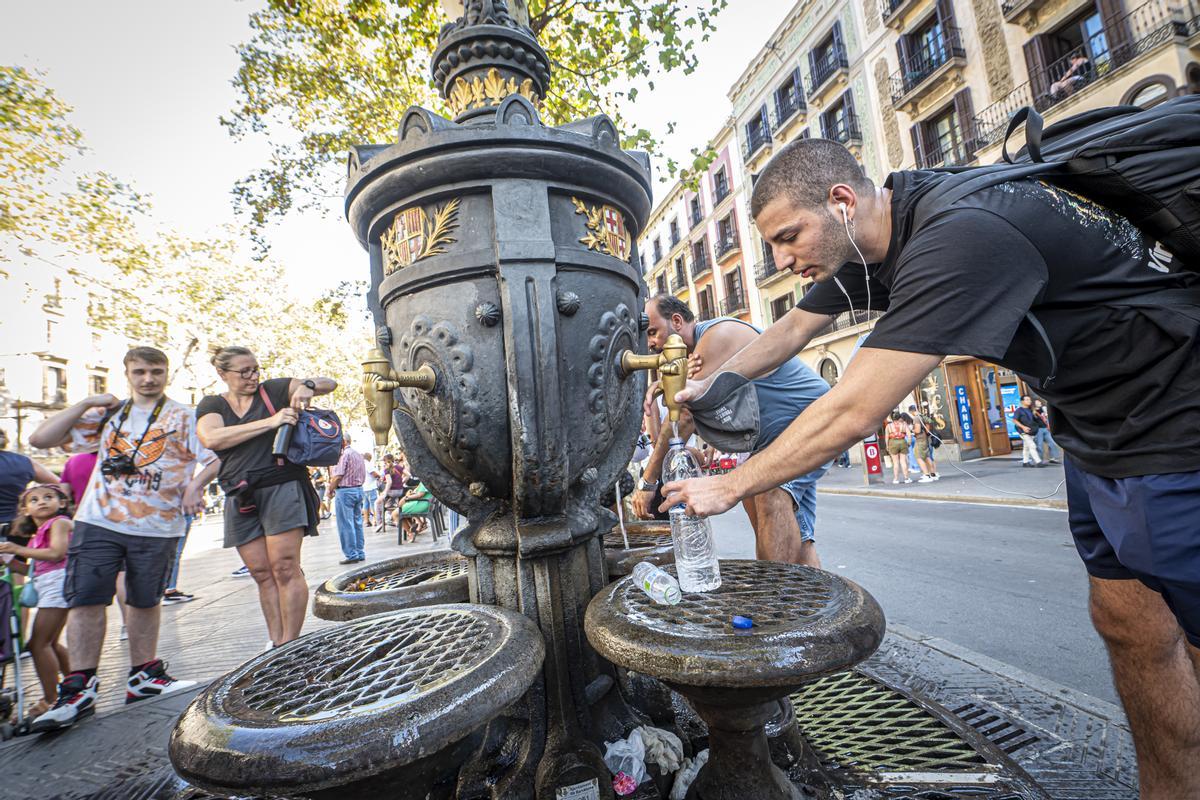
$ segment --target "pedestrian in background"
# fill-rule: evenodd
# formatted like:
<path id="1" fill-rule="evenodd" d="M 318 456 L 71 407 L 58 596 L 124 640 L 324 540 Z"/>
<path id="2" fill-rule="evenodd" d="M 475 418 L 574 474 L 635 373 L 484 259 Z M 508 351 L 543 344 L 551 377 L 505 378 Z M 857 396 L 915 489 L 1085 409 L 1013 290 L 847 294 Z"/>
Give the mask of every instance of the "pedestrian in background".
<path id="1" fill-rule="evenodd" d="M 930 437 L 931 433 L 927 418 L 920 414 L 915 404 L 909 404 L 908 413 L 913 422 L 913 455 L 922 474 L 919 483 L 927 483 L 939 480 L 935 467 L 932 463 Z"/>
<path id="2" fill-rule="evenodd" d="M 908 471 L 910 475 L 917 472 L 924 474 L 924 470 L 918 462 L 915 454 L 916 434 L 916 427 L 914 415 L 907 412 L 902 411 L 900 417 L 909 426 L 910 434 L 907 440 L 909 448 L 907 455 Z M 909 409 L 913 411 L 914 407 L 910 405 Z"/>
<path id="3" fill-rule="evenodd" d="M 1013 414 L 1013 422 L 1023 443 L 1022 458 L 1022 467 L 1040 467 L 1044 465 L 1035 441 L 1036 428 L 1038 423 L 1032 410 L 1032 400 L 1029 395 L 1021 396 L 1020 405 Z"/>
<path id="4" fill-rule="evenodd" d="M 899 411 L 892 411 L 885 427 L 886 447 L 892 461 L 893 484 L 900 484 L 902 474 L 904 483 L 912 483 L 909 473 L 907 460 L 908 450 L 908 439 L 911 432 L 911 426 L 904 421 Z"/>
<path id="5" fill-rule="evenodd" d="M 204 487 L 217 471 L 215 460 L 199 439 L 193 410 L 166 397 L 168 361 L 164 352 L 150 347 L 134 347 L 123 359 L 132 397 L 123 401 L 110 394 L 92 396 L 44 421 L 31 439 L 57 446 L 69 441 L 75 451 L 99 450 L 100 457 L 76 514 L 62 592 L 69 607 L 67 633 L 72 670 L 59 684 L 55 706 L 32 722 L 34 732 L 62 729 L 93 713 L 100 683 L 96 675 L 106 629 L 106 609 L 116 593 L 118 574 L 124 570 L 130 666 L 125 693 L 126 704 L 186 689 L 196 682 L 174 679 L 156 654 L 161 617 L 161 600 L 184 527 L 184 515 L 200 509 Z M 193 476 L 197 464 L 206 465 Z"/>
<path id="6" fill-rule="evenodd" d="M 1034 417 L 1038 425 L 1035 435 L 1035 447 L 1040 458 L 1044 452 L 1049 456 L 1048 463 L 1057 464 L 1061 462 L 1062 452 L 1054 441 L 1049 428 L 1048 409 L 1041 399 L 1035 399 L 1033 406 Z"/>
<path id="7" fill-rule="evenodd" d="M 227 347 L 217 350 L 211 361 L 228 388 L 223 394 L 204 397 L 196 410 L 200 440 L 221 458 L 219 479 L 226 496 L 224 511 L 224 547 L 235 547 L 258 587 L 259 600 L 270 638 L 268 647 L 283 644 L 299 636 L 306 613 L 308 590 L 300 564 L 301 545 L 305 535 L 318 535 L 319 502 L 305 466 L 278 463 L 272 451 L 277 429 L 286 424 L 297 424 L 299 413 L 316 396 L 331 393 L 338 385 L 331 378 L 278 378 L 260 382 L 260 366 L 253 352 L 245 347 Z"/>
<path id="8" fill-rule="evenodd" d="M 364 528 L 373 524 L 375 517 L 375 508 L 379 494 L 378 490 L 380 477 L 379 473 L 372 464 L 372 454 L 368 452 L 363 454 L 366 472 L 363 484 L 363 512 L 362 510 Z"/>
<path id="9" fill-rule="evenodd" d="M 340 563 L 344 565 L 362 562 L 365 558 L 365 542 L 363 526 L 363 486 L 366 470 L 364 458 L 351 445 L 351 438 L 348 434 L 344 437 L 342 453 L 338 463 L 331 471 L 330 489 L 334 494 L 335 513 L 340 543 L 344 558 Z"/>

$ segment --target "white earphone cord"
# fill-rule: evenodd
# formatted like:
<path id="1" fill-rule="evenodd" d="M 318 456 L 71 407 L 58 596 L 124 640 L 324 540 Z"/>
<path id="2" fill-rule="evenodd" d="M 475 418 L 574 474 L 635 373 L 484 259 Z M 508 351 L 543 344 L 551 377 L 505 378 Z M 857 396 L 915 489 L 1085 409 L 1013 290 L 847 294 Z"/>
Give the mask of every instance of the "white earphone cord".
<path id="1" fill-rule="evenodd" d="M 866 260 L 853 238 L 850 228 L 847 211 L 846 203 L 839 203 L 838 206 L 841 212 L 845 229 L 849 240 L 863 264 L 867 296 L 867 304 L 866 315 L 868 319 L 871 308 L 871 290 L 869 273 Z M 853 302 L 848 293 L 835 274 L 834 280 L 847 299 L 853 320 L 857 323 L 856 312 L 853 306 Z"/>

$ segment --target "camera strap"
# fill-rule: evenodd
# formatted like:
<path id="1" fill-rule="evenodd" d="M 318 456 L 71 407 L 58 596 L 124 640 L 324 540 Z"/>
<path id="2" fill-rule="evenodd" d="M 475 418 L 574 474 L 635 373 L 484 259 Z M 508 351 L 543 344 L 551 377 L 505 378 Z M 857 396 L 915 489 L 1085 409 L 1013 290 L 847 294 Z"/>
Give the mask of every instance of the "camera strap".
<path id="1" fill-rule="evenodd" d="M 145 429 L 132 451 L 127 454 L 136 467 L 136 458 L 141 447 L 145 442 L 147 436 L 153 425 L 157 420 L 165 404 L 165 394 L 159 398 L 148 419 Z M 128 418 L 132 404 L 132 400 L 127 400 L 115 425 L 114 432 L 118 435 L 123 425 Z"/>

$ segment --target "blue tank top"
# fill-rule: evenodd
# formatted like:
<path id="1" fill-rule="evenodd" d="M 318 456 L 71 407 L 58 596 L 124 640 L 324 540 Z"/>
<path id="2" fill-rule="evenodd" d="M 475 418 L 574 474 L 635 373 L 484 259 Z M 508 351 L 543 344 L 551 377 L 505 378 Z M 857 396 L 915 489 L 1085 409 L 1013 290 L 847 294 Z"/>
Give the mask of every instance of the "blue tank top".
<path id="1" fill-rule="evenodd" d="M 829 390 L 829 385 L 813 370 L 801 361 L 797 356 L 793 356 L 774 371 L 753 381 L 759 406 L 760 420 L 760 432 L 755 452 L 764 449 L 809 405 Z M 726 317 L 695 323 L 695 341 L 697 346 L 704 333 L 715 324 L 723 322 L 735 322 L 751 328 L 761 335 L 762 331 L 755 326 L 742 320 Z"/>

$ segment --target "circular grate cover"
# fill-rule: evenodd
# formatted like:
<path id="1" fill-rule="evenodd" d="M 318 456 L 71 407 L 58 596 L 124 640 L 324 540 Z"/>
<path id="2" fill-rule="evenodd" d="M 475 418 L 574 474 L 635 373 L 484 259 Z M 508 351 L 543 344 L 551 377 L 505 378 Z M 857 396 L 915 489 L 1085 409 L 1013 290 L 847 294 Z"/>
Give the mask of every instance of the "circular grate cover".
<path id="1" fill-rule="evenodd" d="M 673 547 L 672 537 L 669 528 L 665 531 L 659 530 L 642 531 L 632 528 L 627 528 L 627 533 L 629 544 L 629 549 L 634 549 L 656 547 Z M 610 549 L 625 549 L 625 541 L 619 528 L 606 532 L 604 539 L 604 547 Z"/>
<path id="2" fill-rule="evenodd" d="M 760 561 L 722 561 L 721 566 L 722 585 L 710 593 L 684 593 L 681 604 L 671 606 L 657 604 L 631 581 L 624 582 L 616 599 L 618 608 L 642 624 L 677 635 L 705 637 L 720 633 L 739 636 L 763 635 L 782 629 L 792 631 L 811 623 L 836 610 L 834 581 L 829 573 L 776 562 Z M 748 630 L 734 630 L 731 620 L 736 615 L 751 617 L 755 627 Z M 666 570 L 675 575 L 675 566 L 666 566 Z"/>
<path id="3" fill-rule="evenodd" d="M 245 717 L 282 723 L 320 720 L 378 710 L 442 685 L 476 667 L 503 643 L 501 624 L 491 617 L 471 614 L 460 610 L 430 608 L 416 614 L 389 619 L 369 618 L 305 638 L 303 644 L 281 650 L 278 657 L 265 660 L 230 688 L 229 704 Z"/>
<path id="4" fill-rule="evenodd" d="M 791 695 L 799 727 L 826 765 L 838 769 L 902 772 L 978 772 L 986 762 L 975 750 L 952 730 L 914 701 L 858 672 L 847 672 L 820 678 Z"/>
<path id="5" fill-rule="evenodd" d="M 376 575 L 370 575 L 348 583 L 342 591 L 347 593 L 368 592 L 391 590 L 451 579 L 467 575 L 469 567 L 468 561 L 460 556 L 453 556 L 445 559 L 415 566 L 386 571 Z"/>

